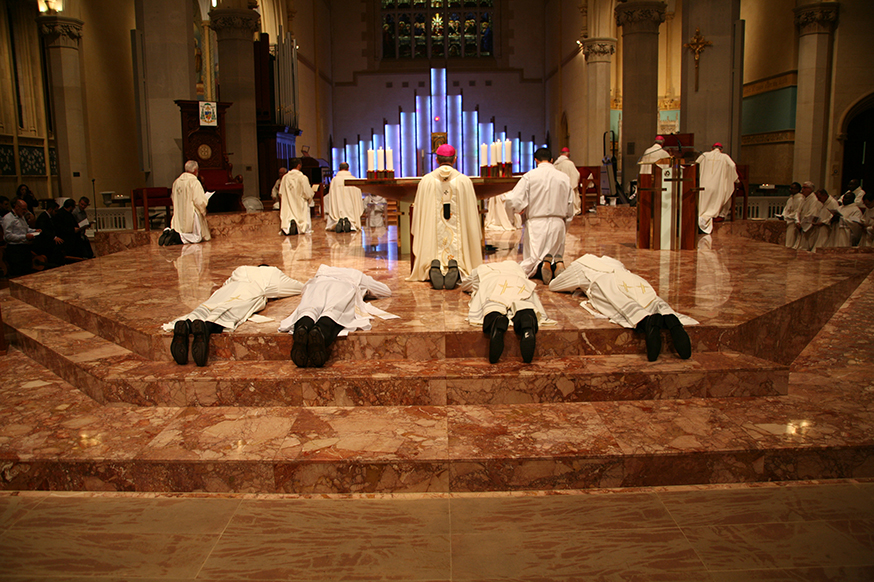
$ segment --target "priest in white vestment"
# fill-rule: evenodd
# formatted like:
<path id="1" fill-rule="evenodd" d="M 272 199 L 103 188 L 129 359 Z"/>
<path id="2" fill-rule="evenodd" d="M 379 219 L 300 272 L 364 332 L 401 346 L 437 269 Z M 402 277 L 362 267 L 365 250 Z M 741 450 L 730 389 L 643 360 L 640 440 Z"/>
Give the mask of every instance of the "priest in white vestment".
<path id="1" fill-rule="evenodd" d="M 714 219 L 723 218 L 727 215 L 732 194 L 734 190 L 734 185 L 738 178 L 735 163 L 730 156 L 722 152 L 723 146 L 718 142 L 712 146 L 712 150 L 699 156 L 696 162 L 699 166 L 699 174 L 700 186 L 698 210 L 700 230 L 707 234 L 711 233 Z"/>
<path id="2" fill-rule="evenodd" d="M 468 177 L 453 168 L 456 160 L 456 151 L 451 145 L 443 144 L 435 151 L 439 167 L 422 178 L 418 186 L 412 210 L 411 231 L 413 238 L 412 248 L 415 259 L 408 281 L 430 281 L 435 289 L 453 289 L 463 276 L 467 276 L 482 263 L 482 233 L 477 201 L 473 185 Z"/>
<path id="3" fill-rule="evenodd" d="M 789 187 L 790 195 L 786 203 L 782 212 L 778 217 L 786 222 L 786 229 L 785 246 L 788 248 L 795 248 L 799 234 L 797 226 L 799 216 L 798 215 L 806 196 L 802 190 L 802 186 L 797 182 L 793 182 Z"/>
<path id="4" fill-rule="evenodd" d="M 821 205 L 820 210 L 814 218 L 812 233 L 810 238 L 811 242 L 811 252 L 815 252 L 818 248 L 825 248 L 833 237 L 833 230 L 840 217 L 840 208 L 838 202 L 823 189 L 819 189 L 816 193 L 817 198 Z"/>
<path id="5" fill-rule="evenodd" d="M 226 329 L 233 331 L 240 325 L 266 306 L 268 300 L 300 294 L 304 285 L 289 277 L 277 268 L 269 266 L 242 266 L 235 269 L 220 289 L 216 291 L 204 302 L 188 314 L 163 325 L 164 331 L 173 331 L 174 335 L 171 344 L 171 353 L 178 364 L 183 365 L 187 363 L 189 334 L 194 334 L 194 340 L 191 347 L 192 356 L 198 366 L 205 366 L 208 356 L 209 334 L 220 333 Z"/>
<path id="6" fill-rule="evenodd" d="M 666 151 L 663 147 L 665 140 L 664 136 L 658 135 L 655 139 L 655 143 L 646 150 L 638 162 L 639 168 L 639 174 L 652 174 L 652 169 L 651 164 L 656 163 L 658 160 L 671 157 L 669 152 Z"/>
<path id="7" fill-rule="evenodd" d="M 863 203 L 865 210 L 862 220 L 863 229 L 860 241 L 858 246 L 865 248 L 874 247 L 874 192 L 870 193 L 866 193 L 863 198 Z"/>
<path id="8" fill-rule="evenodd" d="M 866 192 L 861 188 L 859 179 L 851 179 L 848 184 L 848 188 L 847 193 L 852 193 L 854 197 L 854 203 L 858 205 L 863 213 L 865 209 L 863 201 L 864 196 Z"/>
<path id="9" fill-rule="evenodd" d="M 363 301 L 367 297 L 378 299 L 391 297 L 390 287 L 355 269 L 321 264 L 315 276 L 303 286 L 300 304 L 293 313 L 281 322 L 279 331 L 293 333 L 293 346 L 290 357 L 298 367 L 323 367 L 329 357 L 328 348 L 338 336 L 345 336 L 358 329 L 369 330 L 374 315 L 384 319 L 397 318 Z"/>
<path id="10" fill-rule="evenodd" d="M 487 200 L 487 210 L 484 222 L 484 227 L 486 231 L 511 232 L 517 230 L 516 221 L 508 215 L 504 202 L 506 196 L 502 194 Z"/>
<path id="11" fill-rule="evenodd" d="M 173 182 L 171 195 L 173 211 L 170 228 L 165 230 L 159 239 L 160 245 L 189 244 L 207 241 L 211 238 L 206 218 L 208 199 L 200 182 L 197 178 L 199 168 L 196 161 L 190 160 L 185 163 L 184 172 Z"/>
<path id="12" fill-rule="evenodd" d="M 581 177 L 579 172 L 575 164 L 569 157 L 569 148 L 565 147 L 561 150 L 560 155 L 554 162 L 554 167 L 568 176 L 573 193 L 574 209 L 575 215 L 581 213 L 582 205 L 579 186 Z"/>
<path id="13" fill-rule="evenodd" d="M 286 167 L 280 167 L 278 172 L 279 176 L 274 185 L 271 191 L 271 197 L 274 202 L 274 210 L 279 208 L 278 204 L 280 199 L 280 191 L 282 179 L 288 171 Z"/>
<path id="14" fill-rule="evenodd" d="M 540 148 L 533 154 L 538 166 L 523 175 L 512 191 L 505 196 L 505 204 L 508 214 L 520 213 L 523 218 L 523 259 L 520 265 L 529 278 L 539 276 L 548 285 L 558 260 L 564 253 L 567 225 L 574 215 L 573 195 L 570 182 L 567 175 L 557 170 L 552 163 L 551 152 L 546 148 Z"/>
<path id="15" fill-rule="evenodd" d="M 359 231 L 361 227 L 361 217 L 364 212 L 364 208 L 361 190 L 357 187 L 344 185 L 347 179 L 354 179 L 347 163 L 340 163 L 338 172 L 331 181 L 329 194 L 326 198 L 326 230 L 334 230 L 338 232 L 346 232 Z"/>
<path id="16" fill-rule="evenodd" d="M 311 232 L 310 202 L 313 198 L 313 192 L 308 179 L 301 171 L 302 163 L 299 158 L 292 158 L 290 162 L 291 169 L 282 179 L 280 187 L 280 226 L 282 233 L 286 235 L 303 234 Z"/>
<path id="17" fill-rule="evenodd" d="M 841 248 L 845 248 L 858 246 L 863 230 L 863 213 L 859 207 L 855 202 L 855 196 L 853 192 L 849 190 L 844 196 L 841 202 L 840 209 L 840 216 L 837 222 L 833 226 L 832 237 L 826 246 Z"/>
<path id="18" fill-rule="evenodd" d="M 807 251 L 811 250 L 813 243 L 813 238 L 816 233 L 813 227 L 814 220 L 817 216 L 822 208 L 822 204 L 814 191 L 814 184 L 808 180 L 803 186 L 802 193 L 810 192 L 805 197 L 798 214 L 798 221 L 796 227 L 798 231 L 798 235 L 795 248 L 799 250 L 803 250 Z"/>
<path id="19" fill-rule="evenodd" d="M 682 326 L 698 324 L 696 320 L 676 312 L 660 297 L 646 280 L 628 271 L 621 262 L 611 257 L 586 254 L 573 262 L 549 284 L 550 291 L 571 292 L 581 289 L 589 299 L 580 305 L 594 315 L 607 318 L 612 322 L 627 328 L 636 329 L 644 333 L 649 361 L 656 361 L 661 350 L 661 330 L 665 328 L 669 330 L 675 348 L 682 359 L 691 358 L 691 341 Z"/>
<path id="20" fill-rule="evenodd" d="M 489 361 L 496 364 L 504 349 L 504 335 L 508 328 L 511 320 L 520 343 L 520 352 L 524 362 L 529 363 L 533 360 L 538 324 L 551 323 L 535 291 L 536 285 L 515 261 L 504 261 L 496 263 L 484 263 L 475 269 L 471 275 L 462 281 L 462 290 L 472 294 L 469 305 L 468 322 L 472 325 L 482 325 L 483 330 L 489 337 Z"/>

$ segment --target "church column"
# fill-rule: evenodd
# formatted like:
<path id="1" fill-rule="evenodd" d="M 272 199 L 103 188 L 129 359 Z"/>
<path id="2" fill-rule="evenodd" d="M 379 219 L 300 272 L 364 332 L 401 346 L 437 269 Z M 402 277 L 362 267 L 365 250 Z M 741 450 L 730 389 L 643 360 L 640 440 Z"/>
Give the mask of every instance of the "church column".
<path id="1" fill-rule="evenodd" d="M 838 2 L 805 2 L 799 0 L 795 10 L 795 23 L 799 30 L 798 53 L 798 74 L 793 174 L 799 181 L 812 180 L 818 188 L 825 186 L 827 149 L 830 82 L 832 73 L 831 58 L 832 37 L 838 16 Z"/>
<path id="2" fill-rule="evenodd" d="M 137 92 L 138 122 L 141 164 L 146 176 L 146 187 L 170 187 L 183 170 L 181 147 L 181 115 L 175 100 L 196 100 L 193 24 L 195 20 L 192 3 L 175 0 L 135 0 L 136 28 L 131 34 L 134 50 L 135 88 Z"/>
<path id="3" fill-rule="evenodd" d="M 637 162 L 647 147 L 652 144 L 658 125 L 658 104 L 659 26 L 665 19 L 666 5 L 663 1 L 643 0 L 629 0 L 618 5 L 615 10 L 617 25 L 622 28 L 623 55 L 622 62 L 623 99 L 622 108 L 621 153 L 623 173 L 623 184 L 626 190 L 630 180 L 636 179 L 638 171 Z"/>
<path id="4" fill-rule="evenodd" d="M 603 136 L 610 128 L 611 102 L 611 65 L 612 56 L 616 50 L 616 39 L 610 38 L 590 38 L 582 41 L 582 49 L 586 59 L 586 66 L 588 94 L 588 130 L 587 159 L 579 162 L 588 165 L 600 165 L 603 153 Z"/>
<path id="5" fill-rule="evenodd" d="M 60 195 L 78 200 L 82 196 L 91 196 L 90 181 L 85 133 L 83 89 L 79 63 L 79 44 L 84 23 L 80 20 L 52 13 L 37 17 L 38 26 L 45 43 L 51 96 L 53 104 L 54 121 L 53 125 L 57 143 L 60 190 Z"/>
<path id="6" fill-rule="evenodd" d="M 258 13 L 245 7 L 229 6 L 240 2 L 225 1 L 209 12 L 211 26 L 216 32 L 218 51 L 220 100 L 234 103 L 227 111 L 225 118 L 226 130 L 226 140 L 230 161 L 233 165 L 233 175 L 242 174 L 245 188 L 244 196 L 260 197 L 258 190 L 259 184 L 254 65 L 254 34 L 260 30 Z"/>
<path id="7" fill-rule="evenodd" d="M 682 57 L 681 125 L 683 133 L 694 133 L 696 149 L 709 152 L 714 141 L 723 143 L 725 152 L 737 160 L 740 149 L 740 121 L 743 75 L 743 23 L 740 19 L 740 0 L 700 0 L 683 4 L 682 29 L 684 45 Z M 697 63 L 695 58 L 696 50 L 698 55 Z"/>

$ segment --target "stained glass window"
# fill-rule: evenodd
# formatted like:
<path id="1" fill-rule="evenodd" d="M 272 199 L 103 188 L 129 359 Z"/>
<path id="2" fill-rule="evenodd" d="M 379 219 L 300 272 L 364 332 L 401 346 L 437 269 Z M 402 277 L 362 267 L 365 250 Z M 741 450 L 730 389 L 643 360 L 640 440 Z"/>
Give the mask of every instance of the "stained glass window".
<path id="1" fill-rule="evenodd" d="M 494 0 L 381 0 L 382 26 L 382 59 L 494 58 L 495 13 Z"/>

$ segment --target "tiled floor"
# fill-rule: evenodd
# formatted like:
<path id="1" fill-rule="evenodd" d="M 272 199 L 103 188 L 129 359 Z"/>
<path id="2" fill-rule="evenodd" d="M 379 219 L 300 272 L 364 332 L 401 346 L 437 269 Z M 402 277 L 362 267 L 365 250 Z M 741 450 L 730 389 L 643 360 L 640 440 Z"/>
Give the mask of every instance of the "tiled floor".
<path id="1" fill-rule="evenodd" d="M 836 482 L 824 484 L 790 484 L 581 492 L 557 495 L 381 496 L 349 498 L 285 498 L 273 496 L 170 496 L 135 494 L 0 494 L 0 580 L 139 580 L 160 581 L 295 580 L 496 581 L 649 580 L 682 581 L 821 580 L 868 581 L 874 578 L 874 483 Z"/>

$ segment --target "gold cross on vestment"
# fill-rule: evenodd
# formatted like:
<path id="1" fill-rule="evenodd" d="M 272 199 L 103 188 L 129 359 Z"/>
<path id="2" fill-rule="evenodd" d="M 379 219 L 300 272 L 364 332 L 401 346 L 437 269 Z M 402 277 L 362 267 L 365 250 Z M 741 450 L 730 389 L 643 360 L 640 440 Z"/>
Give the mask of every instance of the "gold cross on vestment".
<path id="1" fill-rule="evenodd" d="M 695 90 L 697 93 L 699 86 L 699 65 L 700 55 L 706 47 L 711 46 L 713 43 L 707 40 L 702 36 L 698 27 L 696 27 L 696 34 L 690 39 L 689 43 L 685 43 L 683 46 L 693 52 L 693 55 L 695 63 Z"/>
<path id="2" fill-rule="evenodd" d="M 229 301 L 242 301 L 242 299 L 240 295 L 238 295 L 229 298 Z"/>
<path id="3" fill-rule="evenodd" d="M 642 294 L 646 292 L 646 286 L 642 283 L 639 284 L 641 291 Z"/>
<path id="4" fill-rule="evenodd" d="M 503 283 L 504 284 L 498 287 L 501 287 L 501 294 L 504 294 L 509 286 L 508 281 L 505 280 Z"/>
<path id="5" fill-rule="evenodd" d="M 626 282 L 622 282 L 621 285 L 625 291 L 627 293 L 628 293 L 630 289 Z"/>
<path id="6" fill-rule="evenodd" d="M 524 284 L 523 284 L 519 286 L 519 292 L 520 294 L 524 294 L 526 292 L 526 288 Z"/>

